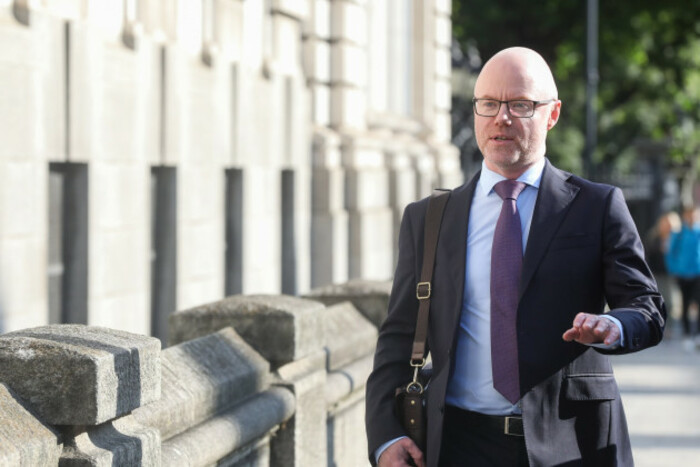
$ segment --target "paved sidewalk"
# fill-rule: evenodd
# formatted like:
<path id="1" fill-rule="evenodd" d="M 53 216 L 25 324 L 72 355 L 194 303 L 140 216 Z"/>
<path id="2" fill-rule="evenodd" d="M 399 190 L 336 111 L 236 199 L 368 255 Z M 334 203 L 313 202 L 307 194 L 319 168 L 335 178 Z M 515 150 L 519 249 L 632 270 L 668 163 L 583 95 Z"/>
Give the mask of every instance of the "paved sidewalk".
<path id="1" fill-rule="evenodd" d="M 700 466 L 700 350 L 685 350 L 680 339 L 665 339 L 659 346 L 633 354 L 611 358 L 622 395 L 627 417 L 636 467 Z"/>

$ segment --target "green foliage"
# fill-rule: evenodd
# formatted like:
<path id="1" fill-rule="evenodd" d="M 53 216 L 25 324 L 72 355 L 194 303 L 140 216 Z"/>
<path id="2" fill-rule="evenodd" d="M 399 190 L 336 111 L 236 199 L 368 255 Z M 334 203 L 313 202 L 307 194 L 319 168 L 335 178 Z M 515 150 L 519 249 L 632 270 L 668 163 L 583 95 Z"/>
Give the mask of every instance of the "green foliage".
<path id="1" fill-rule="evenodd" d="M 596 105 L 598 112 L 598 144 L 594 157 L 595 161 L 627 166 L 636 146 L 641 140 L 667 143 L 671 160 L 680 163 L 693 161 L 700 153 L 700 2 L 683 0 L 599 1 L 599 81 Z M 503 48 L 518 45 L 532 48 L 541 53 L 551 66 L 559 87 L 560 98 L 563 102 L 561 120 L 550 136 L 547 154 L 561 166 L 574 170 L 579 168 L 585 135 L 586 2 L 553 0 L 453 0 L 453 32 L 458 41 L 465 45 L 469 42 L 475 44 L 484 61 Z"/>

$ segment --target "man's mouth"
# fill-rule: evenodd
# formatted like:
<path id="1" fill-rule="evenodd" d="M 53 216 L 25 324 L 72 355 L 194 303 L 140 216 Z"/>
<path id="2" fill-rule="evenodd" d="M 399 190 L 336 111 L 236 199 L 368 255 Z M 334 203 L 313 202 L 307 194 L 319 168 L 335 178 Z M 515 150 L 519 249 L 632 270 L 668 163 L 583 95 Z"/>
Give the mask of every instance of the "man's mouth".
<path id="1" fill-rule="evenodd" d="M 498 141 L 508 141 L 513 139 L 505 136 L 495 136 L 491 139 Z"/>

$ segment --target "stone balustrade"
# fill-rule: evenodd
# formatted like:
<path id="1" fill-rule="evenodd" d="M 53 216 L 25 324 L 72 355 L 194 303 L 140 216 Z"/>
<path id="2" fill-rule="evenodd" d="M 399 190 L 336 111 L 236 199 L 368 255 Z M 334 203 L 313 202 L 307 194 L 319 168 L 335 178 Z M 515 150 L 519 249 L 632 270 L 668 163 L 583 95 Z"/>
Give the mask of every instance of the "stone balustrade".
<path id="1" fill-rule="evenodd" d="M 233 296 L 214 303 L 172 313 L 169 322 L 170 346 L 161 351 L 159 339 L 100 327 L 79 325 L 50 325 L 0 335 L 0 465 L 39 466 L 110 466 L 114 465 L 173 466 L 225 465 L 230 466 L 367 466 L 364 430 L 364 392 L 377 336 L 376 324 L 387 303 L 389 289 L 387 283 L 355 282 L 311 292 L 306 298 L 267 295 Z"/>

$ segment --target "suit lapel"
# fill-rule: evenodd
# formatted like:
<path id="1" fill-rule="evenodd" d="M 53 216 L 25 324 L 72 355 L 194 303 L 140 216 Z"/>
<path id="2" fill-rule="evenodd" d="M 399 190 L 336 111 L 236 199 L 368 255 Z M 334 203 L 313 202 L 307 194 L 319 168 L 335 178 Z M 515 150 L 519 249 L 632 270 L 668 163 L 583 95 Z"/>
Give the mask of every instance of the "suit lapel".
<path id="1" fill-rule="evenodd" d="M 546 160 L 539 189 L 538 196 L 531 224 L 526 250 L 523 261 L 523 265 L 519 295 L 521 297 L 534 274 L 552 239 L 564 218 L 570 204 L 577 195 L 579 188 L 567 182 L 570 175 L 552 166 L 550 162 Z"/>

